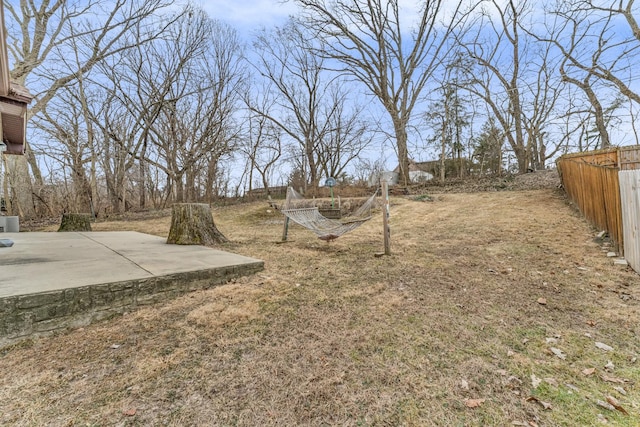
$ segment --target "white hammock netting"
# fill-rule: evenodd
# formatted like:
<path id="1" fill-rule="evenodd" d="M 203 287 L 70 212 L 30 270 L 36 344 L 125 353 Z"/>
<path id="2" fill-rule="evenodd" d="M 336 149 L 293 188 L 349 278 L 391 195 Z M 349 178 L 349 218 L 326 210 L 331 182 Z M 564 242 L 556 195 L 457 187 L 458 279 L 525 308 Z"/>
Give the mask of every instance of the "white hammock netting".
<path id="1" fill-rule="evenodd" d="M 315 233 L 321 240 L 332 240 L 341 236 L 357 228 L 372 217 L 370 213 L 372 207 L 375 202 L 376 192 L 361 206 L 352 214 L 341 221 L 327 218 L 320 213 L 317 207 L 296 207 L 297 202 L 305 199 L 290 186 L 287 191 L 287 197 L 285 202 L 280 211 L 291 220 Z"/>

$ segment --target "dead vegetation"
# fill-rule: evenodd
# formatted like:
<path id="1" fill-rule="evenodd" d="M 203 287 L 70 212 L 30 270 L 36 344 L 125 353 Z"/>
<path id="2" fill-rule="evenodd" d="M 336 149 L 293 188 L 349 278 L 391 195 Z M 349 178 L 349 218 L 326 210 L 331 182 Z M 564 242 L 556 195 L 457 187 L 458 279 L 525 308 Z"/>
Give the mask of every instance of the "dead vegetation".
<path id="1" fill-rule="evenodd" d="M 545 190 L 434 194 L 430 197 L 392 197 L 392 257 L 373 257 L 382 248 L 382 222 L 375 220 L 329 244 L 296 225 L 289 230 L 290 242 L 278 245 L 283 218 L 263 201 L 213 211 L 218 229 L 233 241 L 222 248 L 265 260 L 265 272 L 212 290 L 192 293 L 167 304 L 147 308 L 83 329 L 25 343 L 3 351 L 0 360 L 0 425 L 421 425 L 464 426 L 639 425 L 640 416 L 638 316 L 640 296 L 637 273 L 612 264 L 592 230 L 556 190 Z M 166 236 L 170 220 L 169 216 L 145 221 L 95 223 L 94 230 L 132 229 Z"/>

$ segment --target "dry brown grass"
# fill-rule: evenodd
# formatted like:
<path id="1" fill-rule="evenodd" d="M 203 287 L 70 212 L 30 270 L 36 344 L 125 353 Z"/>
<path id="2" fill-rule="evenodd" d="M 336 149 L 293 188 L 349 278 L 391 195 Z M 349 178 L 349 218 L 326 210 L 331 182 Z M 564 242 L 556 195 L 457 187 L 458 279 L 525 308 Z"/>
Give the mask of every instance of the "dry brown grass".
<path id="1" fill-rule="evenodd" d="M 382 247 L 381 220 L 375 220 L 329 244 L 298 227 L 291 227 L 289 243 L 277 244 L 282 230 L 282 217 L 263 202 L 214 210 L 218 228 L 233 242 L 224 249 L 265 260 L 265 272 L 213 290 L 192 293 L 167 304 L 147 308 L 89 327 L 18 345 L 3 352 L 0 359 L 0 421 L 2 425 L 432 425 L 452 426 L 519 425 L 599 425 L 604 418 L 612 425 L 640 426 L 638 314 L 639 306 L 638 276 L 631 270 L 613 266 L 594 239 L 594 232 L 554 190 L 435 195 L 432 203 L 397 197 L 392 199 L 392 257 L 373 257 Z M 165 236 L 168 230 L 169 217 L 144 221 L 95 224 L 94 230 L 132 229 Z M 629 415 L 597 406 L 610 395 L 617 398 Z M 594 342 L 603 342 L 615 348 L 611 353 L 598 349 Z M 484 399 L 477 408 L 467 408 L 468 399 Z M 551 347 L 563 350 L 566 361 L 552 354 Z M 530 396 L 551 405 L 547 411 Z M 610 373 L 604 369 L 609 360 L 615 366 Z M 587 368 L 596 368 L 591 376 L 582 373 Z"/>

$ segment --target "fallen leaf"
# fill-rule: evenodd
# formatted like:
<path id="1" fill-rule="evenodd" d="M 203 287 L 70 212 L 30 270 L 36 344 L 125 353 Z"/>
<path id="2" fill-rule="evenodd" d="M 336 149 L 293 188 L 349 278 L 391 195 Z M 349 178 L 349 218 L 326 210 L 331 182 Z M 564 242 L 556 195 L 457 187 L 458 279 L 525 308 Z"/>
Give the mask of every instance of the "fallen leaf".
<path id="1" fill-rule="evenodd" d="M 587 368 L 582 371 L 582 374 L 586 376 L 590 376 L 594 374 L 596 371 L 596 369 L 594 368 Z"/>
<path id="2" fill-rule="evenodd" d="M 622 413 L 628 416 L 628 412 L 621 405 L 619 401 L 614 397 L 610 395 L 606 397 L 607 402 L 612 405 L 615 409 Z"/>
<path id="3" fill-rule="evenodd" d="M 579 391 L 579 389 L 575 386 L 571 384 L 567 383 L 565 383 L 565 386 L 571 391 L 569 392 L 574 392 L 578 393 Z"/>
<path id="4" fill-rule="evenodd" d="M 602 401 L 597 399 L 596 404 L 599 406 L 603 408 L 611 411 L 615 411 L 616 409 L 614 406 L 607 402 Z"/>
<path id="5" fill-rule="evenodd" d="M 542 305 L 546 305 L 547 303 L 547 302 L 546 298 L 542 297 L 541 297 L 537 300 L 538 304 Z"/>
<path id="6" fill-rule="evenodd" d="M 603 374 L 601 377 L 603 381 L 614 383 L 624 384 L 627 382 L 623 379 L 611 376 L 605 375 Z"/>
<path id="7" fill-rule="evenodd" d="M 614 389 L 615 390 L 619 393 L 624 396 L 626 396 L 627 393 L 625 389 L 619 386 L 615 386 Z"/>
<path id="8" fill-rule="evenodd" d="M 605 351 L 613 351 L 613 348 L 610 346 L 601 342 L 595 342 L 595 345 L 596 347 Z"/>
<path id="9" fill-rule="evenodd" d="M 566 360 L 566 354 L 561 350 L 557 348 L 551 346 L 550 351 L 559 358 L 563 360 Z"/>
<path id="10" fill-rule="evenodd" d="M 465 401 L 465 405 L 469 408 L 476 408 L 481 406 L 486 400 L 487 399 L 466 399 Z"/>
<path id="11" fill-rule="evenodd" d="M 135 416 L 137 411 L 136 408 L 132 408 L 125 411 L 124 410 L 124 415 L 129 416 Z"/>
<path id="12" fill-rule="evenodd" d="M 546 402 L 543 401 L 534 396 L 531 396 L 525 400 L 529 402 L 534 402 L 540 405 L 546 410 L 550 410 L 552 409 L 552 405 L 550 403 Z"/>
<path id="13" fill-rule="evenodd" d="M 532 388 L 535 389 L 539 386 L 542 381 L 542 380 L 535 375 L 536 374 L 531 374 L 531 380 Z"/>

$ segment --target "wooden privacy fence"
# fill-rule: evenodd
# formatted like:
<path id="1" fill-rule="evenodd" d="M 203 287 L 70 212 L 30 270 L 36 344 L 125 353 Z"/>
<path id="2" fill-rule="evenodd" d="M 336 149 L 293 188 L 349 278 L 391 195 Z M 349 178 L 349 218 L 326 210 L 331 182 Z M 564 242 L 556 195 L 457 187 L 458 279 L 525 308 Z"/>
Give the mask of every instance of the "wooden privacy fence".
<path id="1" fill-rule="evenodd" d="M 627 147 L 613 147 L 608 149 L 564 155 L 556 162 L 564 188 L 569 198 L 574 202 L 589 221 L 600 230 L 606 230 L 615 246 L 615 250 L 621 254 L 625 254 L 625 227 L 623 223 L 623 212 L 627 213 L 634 210 L 626 201 L 622 202 L 619 172 L 640 169 L 640 146 L 631 146 Z M 634 263 L 640 267 L 640 257 L 637 261 L 631 260 L 625 256 L 634 269 L 638 271 Z M 627 230 L 631 226 L 627 217 Z M 637 214 L 635 219 L 636 225 L 638 220 Z"/>
<path id="2" fill-rule="evenodd" d="M 640 189 L 640 170 L 624 170 L 619 172 L 621 203 L 622 207 L 623 241 L 624 256 L 635 271 L 640 272 L 640 237 L 639 233 L 640 223 L 640 195 L 637 190 Z"/>

